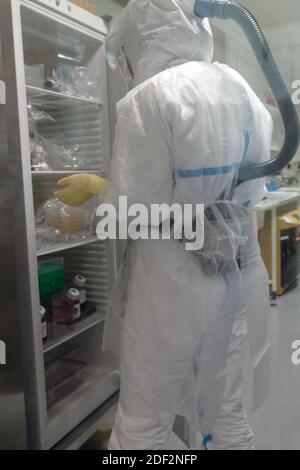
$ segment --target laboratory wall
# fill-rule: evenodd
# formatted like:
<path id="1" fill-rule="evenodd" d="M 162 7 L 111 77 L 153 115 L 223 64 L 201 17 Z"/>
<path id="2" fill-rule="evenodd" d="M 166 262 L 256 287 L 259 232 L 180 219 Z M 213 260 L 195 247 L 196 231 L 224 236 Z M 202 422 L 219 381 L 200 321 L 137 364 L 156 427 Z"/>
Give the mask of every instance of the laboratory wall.
<path id="1" fill-rule="evenodd" d="M 97 12 L 98 16 L 113 16 L 118 13 L 123 6 L 127 3 L 127 0 L 93 0 L 93 3 L 95 3 L 97 7 Z"/>
<path id="2" fill-rule="evenodd" d="M 269 42 L 276 60 L 291 94 L 297 94 L 297 80 L 300 80 L 300 38 L 299 34 L 300 26 L 300 2 L 296 0 L 291 0 L 283 7 L 281 3 L 276 1 L 276 9 L 272 8 L 274 4 L 273 0 L 262 1 L 258 0 L 245 0 L 241 2 L 251 11 L 260 23 Z M 215 60 L 230 65 L 241 73 L 251 85 L 268 108 L 273 118 L 274 124 L 274 131 L 272 149 L 274 155 L 278 152 L 283 140 L 283 128 L 279 113 L 274 105 L 270 91 L 265 79 L 248 44 L 239 28 L 232 22 L 213 21 L 212 25 L 214 33 L 215 49 Z M 129 0 L 93 0 L 97 7 L 97 15 L 105 17 L 114 16 L 127 4 Z M 293 161 L 300 161 L 300 150 Z M 296 102 L 296 106 L 300 117 L 300 104 Z"/>
<path id="3" fill-rule="evenodd" d="M 299 93 L 297 94 L 297 82 L 300 78 L 300 37 L 299 33 L 300 27 L 300 2 L 292 0 L 286 3 L 284 7 L 277 1 L 244 0 L 242 3 L 252 12 L 262 27 L 287 86 L 291 93 L 297 95 L 299 102 Z M 233 22 L 212 21 L 215 38 L 215 60 L 226 63 L 239 71 L 250 84 L 268 108 L 273 118 L 274 124 L 274 130 L 272 151 L 275 155 L 278 151 L 283 139 L 283 130 L 280 117 L 272 99 L 271 92 L 252 52 L 240 29 Z M 297 110 L 300 116 L 300 104 L 295 102 Z M 300 162 L 300 151 L 294 159 Z M 276 8 L 273 7 L 276 2 Z"/>

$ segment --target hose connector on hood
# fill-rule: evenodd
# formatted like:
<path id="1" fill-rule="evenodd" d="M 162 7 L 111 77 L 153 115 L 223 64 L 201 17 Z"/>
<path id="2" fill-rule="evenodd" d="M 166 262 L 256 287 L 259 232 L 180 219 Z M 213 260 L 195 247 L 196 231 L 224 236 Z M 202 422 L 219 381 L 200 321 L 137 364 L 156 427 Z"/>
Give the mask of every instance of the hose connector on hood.
<path id="1" fill-rule="evenodd" d="M 225 19 L 225 4 L 226 4 L 228 0 L 197 0 L 195 6 L 195 12 L 196 16 L 204 18 L 214 18 Z"/>
<path id="2" fill-rule="evenodd" d="M 275 98 L 283 121 L 285 132 L 285 140 L 281 151 L 272 159 L 264 163 L 247 165 L 240 168 L 239 179 L 240 183 L 250 180 L 270 176 L 280 171 L 288 165 L 298 151 L 300 136 L 300 127 L 297 113 L 288 90 L 273 57 L 266 39 L 258 23 L 251 13 L 243 6 L 233 1 L 225 0 L 196 0 L 194 11 L 197 16 L 202 18 L 206 17 L 210 18 L 229 19 L 236 21 L 242 29 L 246 36 L 253 50 Z"/>

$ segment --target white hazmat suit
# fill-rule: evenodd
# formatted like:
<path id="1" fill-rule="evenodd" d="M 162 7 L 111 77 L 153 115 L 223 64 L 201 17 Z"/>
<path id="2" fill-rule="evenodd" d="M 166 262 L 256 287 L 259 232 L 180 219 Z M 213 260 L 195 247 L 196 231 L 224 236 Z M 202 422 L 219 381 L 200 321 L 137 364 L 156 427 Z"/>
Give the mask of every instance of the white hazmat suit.
<path id="1" fill-rule="evenodd" d="M 240 164 L 267 161 L 270 157 L 272 122 L 269 114 L 245 80 L 228 66 L 213 62 L 213 40 L 208 20 L 201 20 L 193 15 L 194 0 L 131 0 L 120 16 L 113 21 L 108 42 L 109 57 L 120 60 L 127 82 L 134 88 L 117 104 L 117 123 L 112 165 L 112 187 L 114 196 L 127 195 L 129 204 L 205 204 L 204 248 L 196 253 L 186 251 L 184 244 L 174 240 L 141 240 L 131 243 L 122 281 L 126 284 L 126 300 L 121 349 L 121 392 L 118 413 L 109 449 L 164 449 L 173 427 L 176 414 L 186 416 L 193 430 L 200 432 L 211 449 L 252 449 L 253 437 L 243 405 L 243 379 L 242 374 L 247 338 L 255 365 L 255 370 L 260 372 L 268 350 L 268 277 L 261 258 L 249 211 L 264 195 L 264 180 L 236 185 Z"/>

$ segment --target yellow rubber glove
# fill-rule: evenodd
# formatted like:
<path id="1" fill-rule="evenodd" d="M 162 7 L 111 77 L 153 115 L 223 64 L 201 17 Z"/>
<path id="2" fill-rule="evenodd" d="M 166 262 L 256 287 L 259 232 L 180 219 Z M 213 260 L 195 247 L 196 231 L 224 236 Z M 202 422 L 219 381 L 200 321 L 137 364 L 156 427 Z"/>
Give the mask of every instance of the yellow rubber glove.
<path id="1" fill-rule="evenodd" d="M 96 175 L 90 174 L 79 174 L 68 177 L 62 179 L 57 182 L 58 186 L 64 188 L 54 194 L 62 203 L 75 207 L 80 207 L 94 196 L 103 194 L 110 182 L 107 180 Z"/>

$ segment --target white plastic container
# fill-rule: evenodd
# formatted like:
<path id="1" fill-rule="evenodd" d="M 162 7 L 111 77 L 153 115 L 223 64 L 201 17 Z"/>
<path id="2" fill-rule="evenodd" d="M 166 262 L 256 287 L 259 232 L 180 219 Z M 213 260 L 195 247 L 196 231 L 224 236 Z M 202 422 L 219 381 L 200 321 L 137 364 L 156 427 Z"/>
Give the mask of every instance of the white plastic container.
<path id="1" fill-rule="evenodd" d="M 87 295 L 86 284 L 87 282 L 85 277 L 81 275 L 76 275 L 73 280 L 73 285 L 80 293 L 80 299 L 79 297 L 80 302 L 81 310 L 84 310 L 86 306 L 87 302 Z"/>
<path id="2" fill-rule="evenodd" d="M 80 291 L 76 289 L 72 288 L 70 289 L 69 289 L 66 295 L 67 298 L 70 303 L 73 304 L 74 312 L 74 313 L 73 317 L 74 321 L 78 321 L 81 317 L 81 312 L 80 295 Z"/>
<path id="3" fill-rule="evenodd" d="M 40 308 L 41 327 L 41 334 L 43 342 L 44 343 L 47 341 L 48 337 L 48 329 L 46 315 L 46 310 L 42 305 Z"/>

